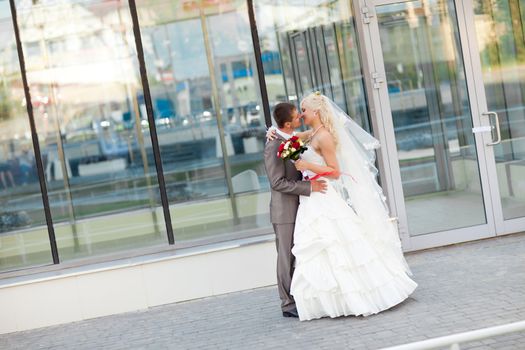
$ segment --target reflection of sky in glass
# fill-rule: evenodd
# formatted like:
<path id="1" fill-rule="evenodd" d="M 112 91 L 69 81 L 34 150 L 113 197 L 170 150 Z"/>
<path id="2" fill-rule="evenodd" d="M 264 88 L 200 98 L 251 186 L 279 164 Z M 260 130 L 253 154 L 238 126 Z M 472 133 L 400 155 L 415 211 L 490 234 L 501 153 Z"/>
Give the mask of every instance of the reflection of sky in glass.
<path id="1" fill-rule="evenodd" d="M 171 59 L 173 60 L 174 74 L 177 80 L 206 76 L 209 75 L 203 38 L 200 21 L 199 19 L 173 23 L 167 26 L 167 30 L 169 34 L 169 40 L 170 46 L 164 45 L 157 45 L 162 47 L 165 52 L 164 56 L 166 60 L 170 60 L 168 49 L 171 47 Z"/>
<path id="2" fill-rule="evenodd" d="M 3 50 L 4 46 L 9 42 L 8 37 L 12 36 L 12 23 L 10 20 L 10 10 L 8 1 L 4 1 L 0 0 L 0 51 Z"/>
<path id="3" fill-rule="evenodd" d="M 163 67 L 173 66 L 176 80 L 182 80 L 203 77 L 209 74 L 201 25 L 199 17 L 193 19 L 175 22 L 163 26 L 143 28 L 145 49 L 147 55 L 156 56 L 155 60 L 162 62 Z M 208 16 L 208 29 L 214 57 L 238 56 L 252 53 L 252 46 L 247 15 L 239 12 L 229 12 L 216 15 Z M 11 29 L 12 24 L 10 20 L 2 21 L 3 18 L 10 19 L 10 13 L 9 2 L 0 0 L 0 48 L 8 42 L 7 37 L 12 35 Z M 31 2 L 20 1 L 18 5 L 20 9 L 31 8 Z M 56 5 L 56 1 L 43 1 L 47 3 Z M 155 45 L 156 55 L 152 49 L 152 45 Z M 74 3 L 83 3 L 83 1 L 75 1 Z M 166 38 L 170 41 L 168 45 Z"/>
<path id="4" fill-rule="evenodd" d="M 9 2 L 5 0 L 5 1 L 0 0 L 0 18 L 3 18 L 7 17 L 10 12 Z"/>
<path id="5" fill-rule="evenodd" d="M 173 67 L 174 75 L 177 80 L 189 79 L 207 75 L 208 71 L 202 34 L 199 20 L 190 20 L 182 22 L 177 22 L 161 26 L 146 28 L 142 30 L 144 43 L 145 55 L 150 57 L 145 60 L 149 63 L 155 63 L 161 68 L 166 69 L 171 66 Z M 147 69 L 156 69 L 156 67 L 152 66 Z"/>
<path id="6" fill-rule="evenodd" d="M 251 34 L 249 30 L 249 25 L 247 16 L 242 16 L 237 11 L 223 14 L 209 17 L 208 26 L 213 45 L 214 56 L 220 57 L 241 55 L 252 51 Z"/>
<path id="7" fill-rule="evenodd" d="M 151 27 L 143 29 L 144 45 L 147 55 L 156 56 L 154 60 L 159 60 L 163 67 L 173 66 L 175 78 L 180 80 L 209 76 L 204 41 L 200 18 L 171 23 L 164 26 Z M 239 56 L 245 54 L 252 54 L 253 51 L 247 18 L 236 12 L 222 14 L 208 17 L 208 29 L 214 57 Z"/>

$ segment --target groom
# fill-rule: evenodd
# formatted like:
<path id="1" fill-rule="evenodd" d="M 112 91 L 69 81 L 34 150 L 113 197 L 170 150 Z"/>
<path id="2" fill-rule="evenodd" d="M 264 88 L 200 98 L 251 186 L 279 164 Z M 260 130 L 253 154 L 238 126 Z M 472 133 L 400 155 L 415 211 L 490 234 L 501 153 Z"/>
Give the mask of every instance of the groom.
<path id="1" fill-rule="evenodd" d="M 277 280 L 282 312 L 284 317 L 299 317 L 293 298 L 290 294 L 290 288 L 294 267 L 294 258 L 291 252 L 293 245 L 293 235 L 297 210 L 299 203 L 299 195 L 309 196 L 313 192 L 324 192 L 327 184 L 323 181 L 302 181 L 301 173 L 297 170 L 292 162 L 283 160 L 277 157 L 278 149 L 282 141 L 288 140 L 292 136 L 295 129 L 301 126 L 301 116 L 294 105 L 289 103 L 280 103 L 275 106 L 273 115 L 277 126 L 275 139 L 267 142 L 264 152 L 265 166 L 271 187 L 270 215 L 276 237 L 277 255 Z"/>

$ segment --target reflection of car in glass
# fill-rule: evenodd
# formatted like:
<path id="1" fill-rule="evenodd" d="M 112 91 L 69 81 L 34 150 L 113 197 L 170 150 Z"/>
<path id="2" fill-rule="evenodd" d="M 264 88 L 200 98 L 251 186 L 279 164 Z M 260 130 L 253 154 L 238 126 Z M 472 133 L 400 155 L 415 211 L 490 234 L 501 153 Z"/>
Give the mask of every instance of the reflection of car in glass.
<path id="1" fill-rule="evenodd" d="M 211 112 L 209 111 L 203 111 L 201 116 L 200 119 L 202 122 L 211 121 L 213 118 L 213 116 Z"/>
<path id="2" fill-rule="evenodd" d="M 107 120 L 102 120 L 100 123 L 100 128 L 97 129 L 99 138 L 100 145 L 101 149 L 103 155 L 107 157 L 127 157 L 128 151 L 128 142 L 125 136 L 121 134 L 118 130 L 118 125 L 111 121 Z"/>
<path id="3" fill-rule="evenodd" d="M 81 142 L 97 138 L 97 134 L 92 125 L 92 115 L 80 115 L 82 116 L 77 116 L 67 123 L 64 129 L 64 136 L 67 143 Z"/>
<path id="4" fill-rule="evenodd" d="M 255 103 L 251 103 L 247 105 L 247 109 L 246 120 L 247 124 L 251 126 L 257 126 L 261 124 L 260 111 L 260 106 Z"/>
<path id="5" fill-rule="evenodd" d="M 157 127 L 161 127 L 168 128 L 173 127 L 175 124 L 175 117 L 161 117 L 155 119 L 155 124 Z"/>
<path id="6" fill-rule="evenodd" d="M 32 224 L 32 220 L 26 211 L 2 211 L 0 214 L 0 233 L 5 232 L 24 227 L 28 227 Z"/>

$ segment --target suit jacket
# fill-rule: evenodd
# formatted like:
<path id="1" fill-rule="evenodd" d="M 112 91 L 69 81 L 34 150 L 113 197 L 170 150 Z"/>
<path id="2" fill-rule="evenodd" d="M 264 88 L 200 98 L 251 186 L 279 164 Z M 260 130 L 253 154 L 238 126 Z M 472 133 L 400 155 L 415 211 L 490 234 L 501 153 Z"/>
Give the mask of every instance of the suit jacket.
<path id="1" fill-rule="evenodd" d="M 277 134 L 277 138 L 269 142 L 265 145 L 264 156 L 266 172 L 270 182 L 271 190 L 270 215 L 272 224 L 284 224 L 295 223 L 297 211 L 299 203 L 299 195 L 309 196 L 311 191 L 311 184 L 307 181 L 302 181 L 302 175 L 295 167 L 293 163 L 289 161 L 284 161 L 277 157 L 278 148 L 284 139 Z"/>

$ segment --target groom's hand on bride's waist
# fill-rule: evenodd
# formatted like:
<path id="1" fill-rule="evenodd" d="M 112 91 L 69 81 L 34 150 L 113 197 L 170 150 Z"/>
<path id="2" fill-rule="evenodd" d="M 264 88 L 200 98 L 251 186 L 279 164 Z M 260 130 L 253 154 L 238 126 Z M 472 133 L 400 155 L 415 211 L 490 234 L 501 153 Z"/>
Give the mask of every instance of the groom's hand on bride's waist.
<path id="1" fill-rule="evenodd" d="M 325 181 L 323 180 L 313 180 L 315 181 L 311 181 L 311 192 L 318 192 L 325 193 L 327 188 L 327 185 Z"/>

